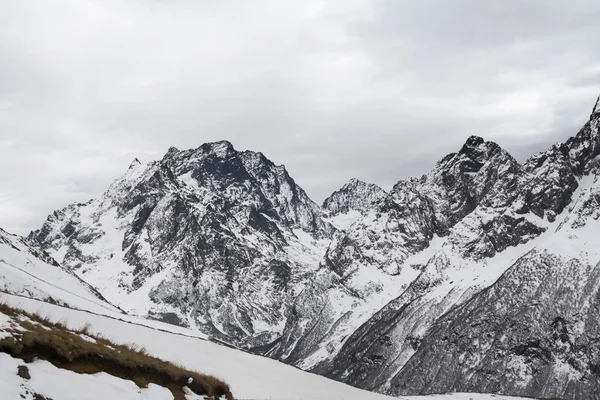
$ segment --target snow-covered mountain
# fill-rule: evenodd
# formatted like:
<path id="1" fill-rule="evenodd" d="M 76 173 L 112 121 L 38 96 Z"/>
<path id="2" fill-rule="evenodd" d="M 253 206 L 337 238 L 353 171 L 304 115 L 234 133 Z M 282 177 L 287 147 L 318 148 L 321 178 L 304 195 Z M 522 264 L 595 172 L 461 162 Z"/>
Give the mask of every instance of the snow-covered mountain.
<path id="1" fill-rule="evenodd" d="M 600 364 L 595 348 L 596 295 L 597 235 L 600 231 L 600 185 L 598 181 L 600 98 L 588 122 L 576 136 L 520 163 L 497 144 L 472 136 L 459 151 L 443 158 L 424 177 L 401 180 L 390 191 L 353 179 L 320 206 L 312 202 L 282 167 L 274 165 L 260 153 L 236 151 L 228 142 L 209 143 L 192 150 L 170 149 L 162 160 L 143 164 L 138 161 L 99 198 L 55 212 L 30 239 L 114 303 L 128 312 L 182 325 L 245 348 L 363 388 L 391 394 L 415 394 L 451 391 L 503 392 L 507 394 L 567 398 L 591 398 Z"/>
<path id="2" fill-rule="evenodd" d="M 578 354 L 576 349 L 552 352 L 561 341 L 536 345 L 553 336 L 557 321 L 577 325 L 577 329 L 565 328 L 574 339 L 594 333 L 577 314 L 589 309 L 588 298 L 596 292 L 592 271 L 600 260 L 597 249 L 600 211 L 597 195 L 599 189 L 597 156 L 600 152 L 599 114 L 594 113 L 591 119 L 575 137 L 531 158 L 521 166 L 505 155 L 495 171 L 481 175 L 485 165 L 476 172 L 468 171 L 467 177 L 480 176 L 467 187 L 491 188 L 472 204 L 454 194 L 454 201 L 441 209 L 451 211 L 464 203 L 468 214 L 454 225 L 446 224 L 447 234 L 438 231 L 428 250 L 435 253 L 421 268 L 422 272 L 401 295 L 382 309 L 347 340 L 339 353 L 315 369 L 320 372 L 355 385 L 387 393 L 428 393 L 455 390 L 498 392 L 543 397 L 570 398 L 592 398 L 599 387 L 593 376 L 594 365 L 593 356 Z M 469 139 L 480 149 L 491 146 L 479 140 Z M 476 305 L 486 312 L 484 317 L 469 310 Z M 495 301 L 496 288 L 502 288 L 503 298 Z M 589 318 L 598 319 L 598 310 L 592 309 Z M 580 370 L 569 370 L 569 358 Z M 437 191 L 417 186 L 420 193 Z M 431 181 L 428 175 L 420 184 Z"/>
<path id="3" fill-rule="evenodd" d="M 260 153 L 235 151 L 228 141 L 204 145 L 194 150 L 180 151 L 172 147 L 162 159 L 145 165 L 135 160 L 123 177 L 114 182 L 102 197 L 83 204 L 74 204 L 52 214 L 42 228 L 30 236 L 44 249 L 125 311 L 195 328 L 214 337 L 248 347 L 270 343 L 281 335 L 293 303 L 319 266 L 334 228 L 322 219 L 322 211 L 295 183 L 283 166 L 276 166 Z"/>
<path id="4" fill-rule="evenodd" d="M 495 283 L 437 320 L 422 339 L 415 353 L 405 365 L 389 382 L 387 393 L 407 393 L 456 390 L 513 393 L 536 397 L 570 399 L 600 399 L 600 351 L 598 346 L 600 313 L 600 250 L 598 246 L 600 234 L 600 183 L 596 159 L 600 149 L 598 145 L 598 119 L 593 119 L 575 139 L 560 147 L 560 151 L 570 162 L 577 188 L 572 195 L 568 206 L 533 244 Z M 559 169 L 553 168 L 553 172 L 560 174 Z M 558 192 L 553 198 L 561 198 Z"/>

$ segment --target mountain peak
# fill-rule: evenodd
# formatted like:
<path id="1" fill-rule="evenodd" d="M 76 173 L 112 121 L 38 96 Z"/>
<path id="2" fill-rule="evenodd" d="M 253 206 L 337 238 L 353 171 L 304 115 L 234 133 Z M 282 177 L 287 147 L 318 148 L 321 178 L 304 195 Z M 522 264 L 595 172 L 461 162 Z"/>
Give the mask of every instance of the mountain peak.
<path id="1" fill-rule="evenodd" d="M 216 148 L 225 148 L 232 149 L 234 148 L 232 144 L 232 143 L 227 140 L 222 140 L 214 142 L 211 144 Z"/>
<path id="2" fill-rule="evenodd" d="M 471 135 L 466 141 L 464 146 L 471 147 L 477 147 L 485 143 L 485 141 L 482 137 L 474 135 Z"/>
<path id="3" fill-rule="evenodd" d="M 142 164 L 138 158 L 134 158 L 134 159 L 130 164 L 129 168 L 127 169 L 134 169 Z"/>
<path id="4" fill-rule="evenodd" d="M 175 157 L 175 155 L 179 153 L 180 151 L 179 149 L 173 146 L 171 146 L 165 154 L 163 158 L 163 160 L 169 159 Z"/>
<path id="5" fill-rule="evenodd" d="M 593 117 L 597 115 L 600 115 L 600 95 L 597 99 L 597 100 L 593 109 L 592 114 L 591 116 Z"/>
<path id="6" fill-rule="evenodd" d="M 598 158 L 600 155 L 600 125 L 598 121 L 600 118 L 600 97 L 598 97 L 590 118 L 589 122 L 585 124 L 578 134 L 568 140 L 565 144 L 565 154 L 568 154 L 572 164 L 579 175 L 589 173 L 592 168 L 597 168 L 598 162 Z"/>
<path id="7" fill-rule="evenodd" d="M 490 160 L 495 157 L 507 158 L 512 160 L 512 157 L 495 142 L 487 141 L 478 136 L 472 135 L 466 141 L 460 150 L 456 153 L 451 153 L 439 160 L 432 174 L 444 170 L 453 169 L 457 164 L 462 164 L 466 163 L 473 164 L 468 168 L 477 170 Z"/>
<path id="8" fill-rule="evenodd" d="M 471 154 L 475 153 L 477 154 L 486 153 L 491 150 L 500 149 L 500 146 L 494 142 L 488 141 L 479 136 L 471 135 L 467 140 L 461 149 L 459 153 L 466 154 Z"/>
<path id="9" fill-rule="evenodd" d="M 323 208 L 330 212 L 331 215 L 344 214 L 351 210 L 362 211 L 368 209 L 371 205 L 385 197 L 388 194 L 381 188 L 374 184 L 362 181 L 356 178 L 353 178 L 341 187 L 342 188 L 335 192 L 323 202 Z"/>
<path id="10" fill-rule="evenodd" d="M 210 143 L 206 143 L 199 147 L 205 152 L 213 153 L 219 157 L 222 158 L 226 156 L 230 153 L 235 151 L 234 147 L 229 141 L 225 140 Z"/>
<path id="11" fill-rule="evenodd" d="M 368 186 L 369 184 L 363 181 L 356 178 L 352 178 L 342 187 L 345 188 L 350 188 L 360 186 Z"/>
<path id="12" fill-rule="evenodd" d="M 375 184 L 366 182 L 357 178 L 352 178 L 344 184 L 340 190 L 341 191 L 355 190 L 362 191 L 368 191 L 383 192 L 382 188 Z"/>

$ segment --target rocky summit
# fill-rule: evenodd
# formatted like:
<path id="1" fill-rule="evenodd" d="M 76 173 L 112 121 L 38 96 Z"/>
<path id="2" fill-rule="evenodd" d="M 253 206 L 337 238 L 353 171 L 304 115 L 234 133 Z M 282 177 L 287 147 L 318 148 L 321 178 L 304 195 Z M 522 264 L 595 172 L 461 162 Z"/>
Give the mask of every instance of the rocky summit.
<path id="1" fill-rule="evenodd" d="M 472 135 L 458 151 L 443 158 L 425 176 L 401 180 L 389 190 L 354 179 L 333 194 L 320 206 L 311 200 L 282 167 L 274 164 L 261 153 L 237 150 L 228 142 L 209 143 L 191 150 L 170 149 L 161 160 L 144 164 L 137 161 L 98 198 L 54 212 L 40 229 L 30 234 L 30 241 L 100 293 L 108 301 L 127 312 L 189 327 L 226 342 L 365 389 L 393 395 L 411 395 L 448 392 L 474 392 L 563 399 L 600 399 L 600 304 L 600 180 L 599 98 L 589 120 L 575 136 L 520 163 L 497 144 Z"/>

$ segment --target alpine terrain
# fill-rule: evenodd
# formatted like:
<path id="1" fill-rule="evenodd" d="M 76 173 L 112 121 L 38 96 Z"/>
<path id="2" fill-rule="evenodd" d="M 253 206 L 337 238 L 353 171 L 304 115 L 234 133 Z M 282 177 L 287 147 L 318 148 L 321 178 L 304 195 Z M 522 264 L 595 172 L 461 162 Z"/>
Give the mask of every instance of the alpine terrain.
<path id="1" fill-rule="evenodd" d="M 520 163 L 497 144 L 473 135 L 457 152 L 444 157 L 423 177 L 400 180 L 390 191 L 353 179 L 318 206 L 281 166 L 276 165 L 259 152 L 237 150 L 227 141 L 208 143 L 192 150 L 169 149 L 162 159 L 145 164 L 137 161 L 98 198 L 69 206 L 50 215 L 44 225 L 25 240 L 2 236 L 0 242 L 38 252 L 34 262 L 56 263 L 66 276 L 86 282 L 81 287 L 127 313 L 185 327 L 225 342 L 364 389 L 394 396 L 457 392 L 490 393 L 543 398 L 600 399 L 600 190 L 600 97 L 587 123 L 575 136 Z"/>

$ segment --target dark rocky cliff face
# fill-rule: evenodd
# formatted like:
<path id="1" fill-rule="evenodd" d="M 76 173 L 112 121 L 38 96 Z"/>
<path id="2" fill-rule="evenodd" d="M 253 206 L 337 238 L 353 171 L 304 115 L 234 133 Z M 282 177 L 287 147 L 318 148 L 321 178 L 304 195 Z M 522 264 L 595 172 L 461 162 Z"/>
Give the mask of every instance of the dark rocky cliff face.
<path id="1" fill-rule="evenodd" d="M 209 143 L 191 150 L 170 149 L 162 160 L 143 165 L 138 161 L 98 199 L 55 212 L 30 238 L 112 301 L 132 312 L 189 326 L 236 345 L 360 387 L 394 395 L 458 391 L 501 392 L 506 394 L 566 398 L 591 398 L 593 388 L 599 389 L 595 348 L 597 268 L 600 258 L 595 239 L 600 233 L 599 133 L 600 113 L 596 103 L 590 120 L 576 136 L 520 164 L 497 144 L 472 135 L 460 150 L 443 158 L 424 177 L 401 180 L 389 191 L 354 179 L 330 196 L 321 207 L 313 203 L 282 166 L 276 166 L 260 153 L 236 151 L 228 142 Z"/>
<path id="2" fill-rule="evenodd" d="M 598 373 L 599 348 L 598 289 L 600 282 L 600 264 L 593 265 L 574 259 L 566 259 L 544 252 L 532 252 L 521 259 L 495 284 L 437 321 L 420 344 L 418 350 L 399 373 L 391 381 L 389 390 L 393 394 L 455 392 L 517 393 L 536 398 L 599 399 L 600 377 Z"/>

